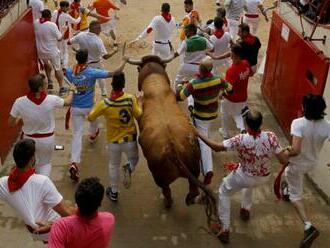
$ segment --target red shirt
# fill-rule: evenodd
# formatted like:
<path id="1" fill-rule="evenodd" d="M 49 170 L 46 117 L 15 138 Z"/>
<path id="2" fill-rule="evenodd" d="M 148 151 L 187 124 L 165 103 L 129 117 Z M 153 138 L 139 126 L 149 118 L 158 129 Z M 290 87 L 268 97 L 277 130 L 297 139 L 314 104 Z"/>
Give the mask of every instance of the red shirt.
<path id="1" fill-rule="evenodd" d="M 230 83 L 233 87 L 233 94 L 231 95 L 226 95 L 225 98 L 232 102 L 243 102 L 247 100 L 247 94 L 248 80 L 250 76 L 251 72 L 251 68 L 247 60 L 242 60 L 237 64 L 232 64 L 230 68 L 227 70 L 226 75 L 226 81 Z"/>
<path id="2" fill-rule="evenodd" d="M 108 13 L 110 9 L 119 10 L 113 3 L 108 0 L 96 0 L 92 3 L 92 7 L 95 8 L 96 12 L 100 15 L 107 17 L 109 17 L 109 15 Z M 100 19 L 99 21 L 100 23 L 104 23 L 108 21 L 109 20 Z"/>
<path id="3" fill-rule="evenodd" d="M 61 248 L 65 247 L 80 248 L 86 248 L 90 247 L 97 248 L 105 248 L 109 247 L 109 242 L 111 238 L 115 222 L 115 217 L 111 213 L 107 212 L 98 212 L 97 215 L 91 218 L 84 218 L 77 215 L 72 215 L 67 217 L 61 218 L 55 221 L 51 228 L 50 236 L 48 246 L 50 248 Z"/>

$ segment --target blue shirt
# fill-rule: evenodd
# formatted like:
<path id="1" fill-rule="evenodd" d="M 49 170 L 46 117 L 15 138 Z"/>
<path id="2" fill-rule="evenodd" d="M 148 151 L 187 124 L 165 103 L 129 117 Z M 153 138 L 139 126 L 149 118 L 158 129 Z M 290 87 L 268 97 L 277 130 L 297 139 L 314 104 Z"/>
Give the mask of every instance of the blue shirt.
<path id="1" fill-rule="evenodd" d="M 88 67 L 76 75 L 73 74 L 73 70 L 69 68 L 66 71 L 66 76 L 69 81 L 75 85 L 77 89 L 77 93 L 74 94 L 72 103 L 72 107 L 83 108 L 89 108 L 93 107 L 94 103 L 94 91 L 95 87 L 96 79 L 104 78 L 108 78 L 108 71 L 103 70 L 94 68 Z"/>

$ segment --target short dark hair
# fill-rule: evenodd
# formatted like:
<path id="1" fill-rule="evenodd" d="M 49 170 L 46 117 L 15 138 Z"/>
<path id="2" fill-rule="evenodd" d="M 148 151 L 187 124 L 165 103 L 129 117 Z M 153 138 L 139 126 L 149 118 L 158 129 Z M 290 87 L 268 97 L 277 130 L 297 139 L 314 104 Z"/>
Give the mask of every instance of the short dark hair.
<path id="1" fill-rule="evenodd" d="M 30 78 L 28 82 L 29 86 L 31 92 L 35 93 L 39 91 L 39 88 L 44 86 L 44 83 L 45 75 L 41 74 L 37 74 L 31 77 Z"/>
<path id="2" fill-rule="evenodd" d="M 184 3 L 186 5 L 193 5 L 193 1 L 191 0 L 185 0 Z"/>
<path id="3" fill-rule="evenodd" d="M 170 12 L 170 4 L 168 3 L 163 3 L 161 7 L 161 12 L 166 13 Z"/>
<path id="4" fill-rule="evenodd" d="M 41 16 L 44 18 L 51 18 L 51 11 L 49 9 L 45 9 L 41 12 Z"/>
<path id="5" fill-rule="evenodd" d="M 221 17 L 225 18 L 226 14 L 226 12 L 225 8 L 221 7 L 216 9 L 217 14 L 220 14 L 221 16 Z"/>
<path id="6" fill-rule="evenodd" d="M 219 17 L 215 17 L 214 20 L 214 24 L 215 28 L 220 29 L 222 29 L 224 23 L 223 18 Z"/>
<path id="7" fill-rule="evenodd" d="M 83 216 L 87 217 L 93 215 L 101 205 L 103 199 L 104 193 L 105 190 L 103 185 L 100 182 L 99 178 L 95 177 L 91 177 L 85 179 L 81 181 L 77 187 L 75 194 L 75 200 L 79 209 L 79 213 Z"/>
<path id="8" fill-rule="evenodd" d="M 100 24 L 97 20 L 92 20 L 89 24 L 89 28 L 91 28 L 97 25 L 101 25 Z"/>
<path id="9" fill-rule="evenodd" d="M 256 131 L 260 130 L 261 124 L 262 126 L 263 117 L 261 113 L 261 112 L 253 110 L 249 110 L 245 117 L 245 121 L 248 127 L 253 130 Z"/>
<path id="10" fill-rule="evenodd" d="M 233 44 L 231 47 L 231 52 L 240 58 L 242 58 L 243 54 L 243 49 L 241 45 L 239 44 Z"/>
<path id="11" fill-rule="evenodd" d="M 115 74 L 113 77 L 111 85 L 112 85 L 113 90 L 120 90 L 124 88 L 125 86 L 125 75 L 122 71 L 121 73 Z"/>
<path id="12" fill-rule="evenodd" d="M 86 49 L 79 49 L 76 54 L 76 59 L 79 65 L 80 64 L 85 64 L 87 62 L 88 58 L 88 50 Z"/>
<path id="13" fill-rule="evenodd" d="M 70 5 L 68 1 L 61 1 L 59 5 L 61 6 L 59 7 L 69 7 Z"/>
<path id="14" fill-rule="evenodd" d="M 250 29 L 249 25 L 245 23 L 241 23 L 239 26 L 239 30 L 240 28 L 242 33 L 243 32 L 250 33 Z"/>
<path id="15" fill-rule="evenodd" d="M 35 141 L 31 139 L 22 139 L 15 144 L 13 152 L 13 155 L 16 166 L 21 169 L 26 167 L 31 159 L 35 154 Z"/>
<path id="16" fill-rule="evenodd" d="M 324 98 L 320 95 L 315 95 L 310 93 L 306 95 L 305 95 L 302 102 L 304 113 L 305 118 L 309 120 L 318 120 L 323 119 L 326 114 L 325 112 L 324 112 L 327 106 L 326 105 Z"/>
<path id="17" fill-rule="evenodd" d="M 187 24 L 189 25 L 185 26 L 185 30 L 186 30 L 193 33 L 194 34 L 198 33 L 197 32 L 197 26 L 193 24 Z"/>

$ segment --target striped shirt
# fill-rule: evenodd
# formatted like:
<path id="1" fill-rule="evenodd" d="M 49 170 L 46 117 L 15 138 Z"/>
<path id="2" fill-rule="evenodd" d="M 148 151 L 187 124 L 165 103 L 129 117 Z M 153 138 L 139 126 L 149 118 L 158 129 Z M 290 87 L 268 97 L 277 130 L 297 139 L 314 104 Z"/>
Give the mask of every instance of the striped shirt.
<path id="1" fill-rule="evenodd" d="M 207 77 L 202 78 L 198 77 L 192 80 L 187 84 L 182 87 L 178 92 L 177 98 L 180 100 L 184 100 L 190 95 L 192 95 L 194 99 L 193 116 L 198 119 L 203 120 L 211 120 L 216 118 L 218 114 L 218 100 L 220 94 L 225 94 L 232 89 L 231 85 L 223 80 L 219 77 L 213 76 L 212 74 Z"/>

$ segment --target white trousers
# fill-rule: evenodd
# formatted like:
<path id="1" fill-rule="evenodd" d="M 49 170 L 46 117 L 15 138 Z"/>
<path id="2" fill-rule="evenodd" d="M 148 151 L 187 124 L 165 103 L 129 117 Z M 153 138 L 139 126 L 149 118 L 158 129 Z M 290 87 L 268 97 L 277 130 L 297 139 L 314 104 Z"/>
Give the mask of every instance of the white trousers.
<path id="1" fill-rule="evenodd" d="M 101 90 L 101 95 L 106 95 L 107 93 L 107 92 L 105 84 L 105 79 L 97 79 L 97 81 Z M 92 63 L 88 64 L 89 66 L 90 67 L 104 70 L 103 65 L 102 66 L 101 62 L 97 62 L 99 63 Z"/>
<path id="2" fill-rule="evenodd" d="M 198 139 L 201 153 L 202 165 L 202 172 L 204 176 L 208 173 L 208 172 L 213 171 L 213 167 L 212 152 L 211 148 L 207 145 L 200 139 Z M 208 120 L 200 120 L 196 118 L 194 120 L 196 128 L 200 133 L 207 137 L 209 137 L 209 128 L 212 121 Z"/>
<path id="3" fill-rule="evenodd" d="M 232 38 L 233 42 L 236 42 L 236 36 L 238 33 L 238 31 L 239 21 L 231 19 L 228 19 L 228 26 L 229 32 Z"/>
<path id="4" fill-rule="evenodd" d="M 161 44 L 153 42 L 152 54 L 158 56 L 163 59 L 168 58 L 171 54 L 170 48 L 169 44 Z"/>
<path id="5" fill-rule="evenodd" d="M 223 180 L 219 188 L 219 204 L 218 211 L 220 222 L 225 230 L 229 230 L 230 224 L 230 211 L 231 205 L 230 196 L 239 191 L 242 190 L 241 208 L 245 209 L 250 210 L 252 206 L 252 189 L 257 186 L 264 184 L 268 181 L 269 176 L 265 177 L 249 176 L 245 174 L 241 169 L 241 167 L 237 168 L 239 169 L 233 171 L 227 176 Z"/>
<path id="6" fill-rule="evenodd" d="M 175 81 L 176 85 L 175 86 L 176 89 L 177 84 L 185 81 L 189 81 L 195 77 L 195 73 L 196 75 L 199 71 L 199 65 L 182 63 L 184 64 L 181 64 L 176 76 Z M 188 102 L 188 106 L 192 106 L 194 105 L 194 101 L 192 96 L 189 96 L 187 100 Z"/>
<path id="7" fill-rule="evenodd" d="M 225 136 L 229 137 L 228 132 L 231 118 L 233 119 L 235 123 L 237 128 L 241 131 L 245 130 L 245 126 L 243 118 L 241 115 L 241 110 L 248 104 L 245 102 L 237 102 L 239 103 L 232 102 L 226 99 L 221 100 L 221 118 L 223 131 Z"/>
<path id="8" fill-rule="evenodd" d="M 24 138 L 33 139 L 35 142 L 35 149 L 36 165 L 35 163 L 36 173 L 39 174 L 44 175 L 49 177 L 51 173 L 51 159 L 54 149 L 55 140 L 55 136 L 53 135 L 49 137 L 41 138 L 34 138 L 24 135 Z"/>
<path id="9" fill-rule="evenodd" d="M 67 44 L 68 40 L 62 40 L 58 43 L 60 52 L 61 64 L 62 68 L 68 68 L 68 57 L 69 59 L 68 52 L 68 46 Z"/>
<path id="10" fill-rule="evenodd" d="M 71 151 L 71 162 L 80 163 L 81 161 L 82 139 L 84 131 L 84 127 L 85 121 L 87 116 L 91 110 L 91 108 L 80 108 L 72 107 L 71 109 L 72 119 L 73 129 L 73 133 Z M 97 131 L 98 127 L 98 120 L 94 120 L 96 121 L 90 122 L 89 130 L 89 134 L 94 136 Z"/>
<path id="11" fill-rule="evenodd" d="M 118 192 L 119 179 L 120 175 L 120 169 L 121 159 L 122 153 L 125 153 L 127 160 L 130 165 L 131 170 L 133 171 L 138 162 L 139 157 L 138 156 L 138 148 L 137 143 L 138 142 L 135 141 L 131 142 L 125 142 L 120 144 L 114 143 L 112 143 L 108 144 L 109 164 L 109 172 L 110 186 L 112 190 L 112 192 Z"/>
<path id="12" fill-rule="evenodd" d="M 251 33 L 254 35 L 256 35 L 259 25 L 260 19 L 260 17 L 254 18 L 246 17 L 244 14 L 243 21 L 243 22 L 249 25 Z"/>

